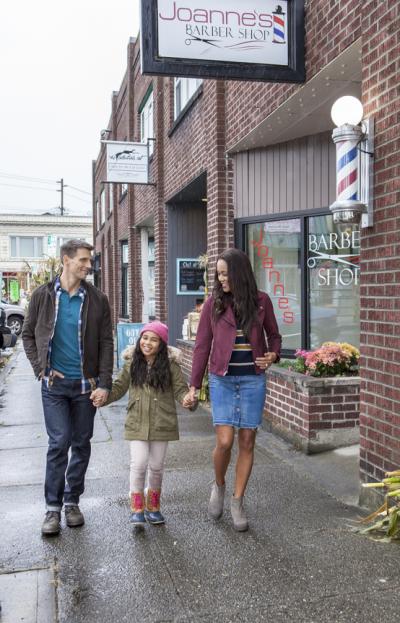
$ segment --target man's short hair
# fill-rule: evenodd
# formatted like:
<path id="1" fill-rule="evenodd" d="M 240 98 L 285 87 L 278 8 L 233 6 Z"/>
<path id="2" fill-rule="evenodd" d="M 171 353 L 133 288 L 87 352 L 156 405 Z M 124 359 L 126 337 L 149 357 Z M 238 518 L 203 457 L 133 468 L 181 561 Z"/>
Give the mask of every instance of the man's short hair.
<path id="1" fill-rule="evenodd" d="M 83 240 L 76 239 L 72 239 L 67 241 L 61 246 L 60 253 L 60 258 L 62 263 L 64 255 L 66 255 L 71 258 L 75 257 L 79 249 L 86 249 L 93 252 L 94 247 L 89 243 Z"/>

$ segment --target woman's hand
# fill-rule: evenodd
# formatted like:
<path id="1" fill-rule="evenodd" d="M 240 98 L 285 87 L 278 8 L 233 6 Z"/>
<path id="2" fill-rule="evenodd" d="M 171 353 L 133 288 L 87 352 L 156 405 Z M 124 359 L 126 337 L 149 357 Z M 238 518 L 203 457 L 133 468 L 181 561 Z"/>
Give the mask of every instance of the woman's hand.
<path id="1" fill-rule="evenodd" d="M 257 357 L 255 360 L 256 365 L 263 370 L 267 370 L 277 359 L 277 356 L 275 352 L 267 352 L 266 354 L 265 352 L 263 357 Z"/>
<path id="2" fill-rule="evenodd" d="M 190 387 L 189 391 L 184 397 L 182 402 L 182 406 L 188 408 L 193 407 L 196 402 L 197 402 L 196 393 L 196 388 L 192 386 L 193 387 Z"/>

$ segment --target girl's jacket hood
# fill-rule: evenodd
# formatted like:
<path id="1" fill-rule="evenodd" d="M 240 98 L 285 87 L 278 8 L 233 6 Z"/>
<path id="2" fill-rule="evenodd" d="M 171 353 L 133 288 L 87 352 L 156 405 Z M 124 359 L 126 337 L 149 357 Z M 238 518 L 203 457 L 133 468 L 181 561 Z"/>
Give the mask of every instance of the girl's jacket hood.
<path id="1" fill-rule="evenodd" d="M 178 348 L 168 345 L 168 355 L 170 362 L 173 361 L 179 364 L 182 363 L 182 352 Z M 129 345 L 122 353 L 122 358 L 126 361 L 132 361 L 135 349 L 135 345 Z"/>

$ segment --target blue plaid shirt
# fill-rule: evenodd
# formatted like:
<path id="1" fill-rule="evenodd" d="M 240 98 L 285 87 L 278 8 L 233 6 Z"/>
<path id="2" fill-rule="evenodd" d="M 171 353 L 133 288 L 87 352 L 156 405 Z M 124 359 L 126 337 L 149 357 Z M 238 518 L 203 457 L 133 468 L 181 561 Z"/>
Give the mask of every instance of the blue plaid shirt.
<path id="1" fill-rule="evenodd" d="M 78 290 L 78 294 L 81 300 L 78 324 L 78 339 L 81 369 L 81 382 L 82 394 L 90 392 L 96 388 L 98 380 L 93 378 L 87 379 L 84 377 L 83 368 L 83 350 L 82 327 L 82 311 L 84 302 L 86 295 L 86 289 L 81 285 Z M 55 317 L 53 329 L 49 344 L 47 358 L 47 365 L 44 378 L 47 386 L 51 383 L 52 375 L 52 370 L 50 365 L 52 349 L 52 344 L 55 328 L 57 322 L 60 297 L 62 292 L 62 288 L 60 278 L 57 277 L 54 284 L 55 300 Z"/>

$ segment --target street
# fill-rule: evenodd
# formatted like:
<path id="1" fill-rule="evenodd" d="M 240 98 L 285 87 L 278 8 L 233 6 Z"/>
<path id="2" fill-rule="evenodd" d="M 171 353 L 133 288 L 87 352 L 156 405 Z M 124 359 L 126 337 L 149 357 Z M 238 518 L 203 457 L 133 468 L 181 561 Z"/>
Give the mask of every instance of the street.
<path id="1" fill-rule="evenodd" d="M 233 531 L 228 499 L 222 521 L 215 523 L 207 517 L 207 503 L 213 475 L 211 456 L 215 440 L 209 414 L 204 408 L 194 413 L 180 409 L 180 441 L 169 444 L 161 507 L 168 521 L 164 527 L 150 526 L 136 533 L 129 524 L 128 483 L 129 465 L 128 444 L 122 439 L 126 399 L 98 411 L 85 491 L 80 504 L 86 520 L 84 527 L 72 529 L 63 526 L 59 537 L 43 538 L 39 532 L 44 513 L 43 486 L 47 439 L 43 423 L 40 390 L 19 342 L 10 370 L 3 373 L 0 382 L 0 484 L 1 490 L 0 595 L 3 623 L 84 623 L 261 622 L 347 623 L 398 618 L 399 592 L 399 546 L 377 543 L 352 533 L 348 525 L 362 513 L 356 506 L 339 500 L 336 492 L 343 484 L 322 456 L 304 457 L 263 431 L 259 433 L 253 472 L 245 499 L 251 528 L 246 534 Z M 232 489 L 232 467 L 227 482 L 228 497 Z M 327 472 L 325 484 L 317 476 Z"/>

